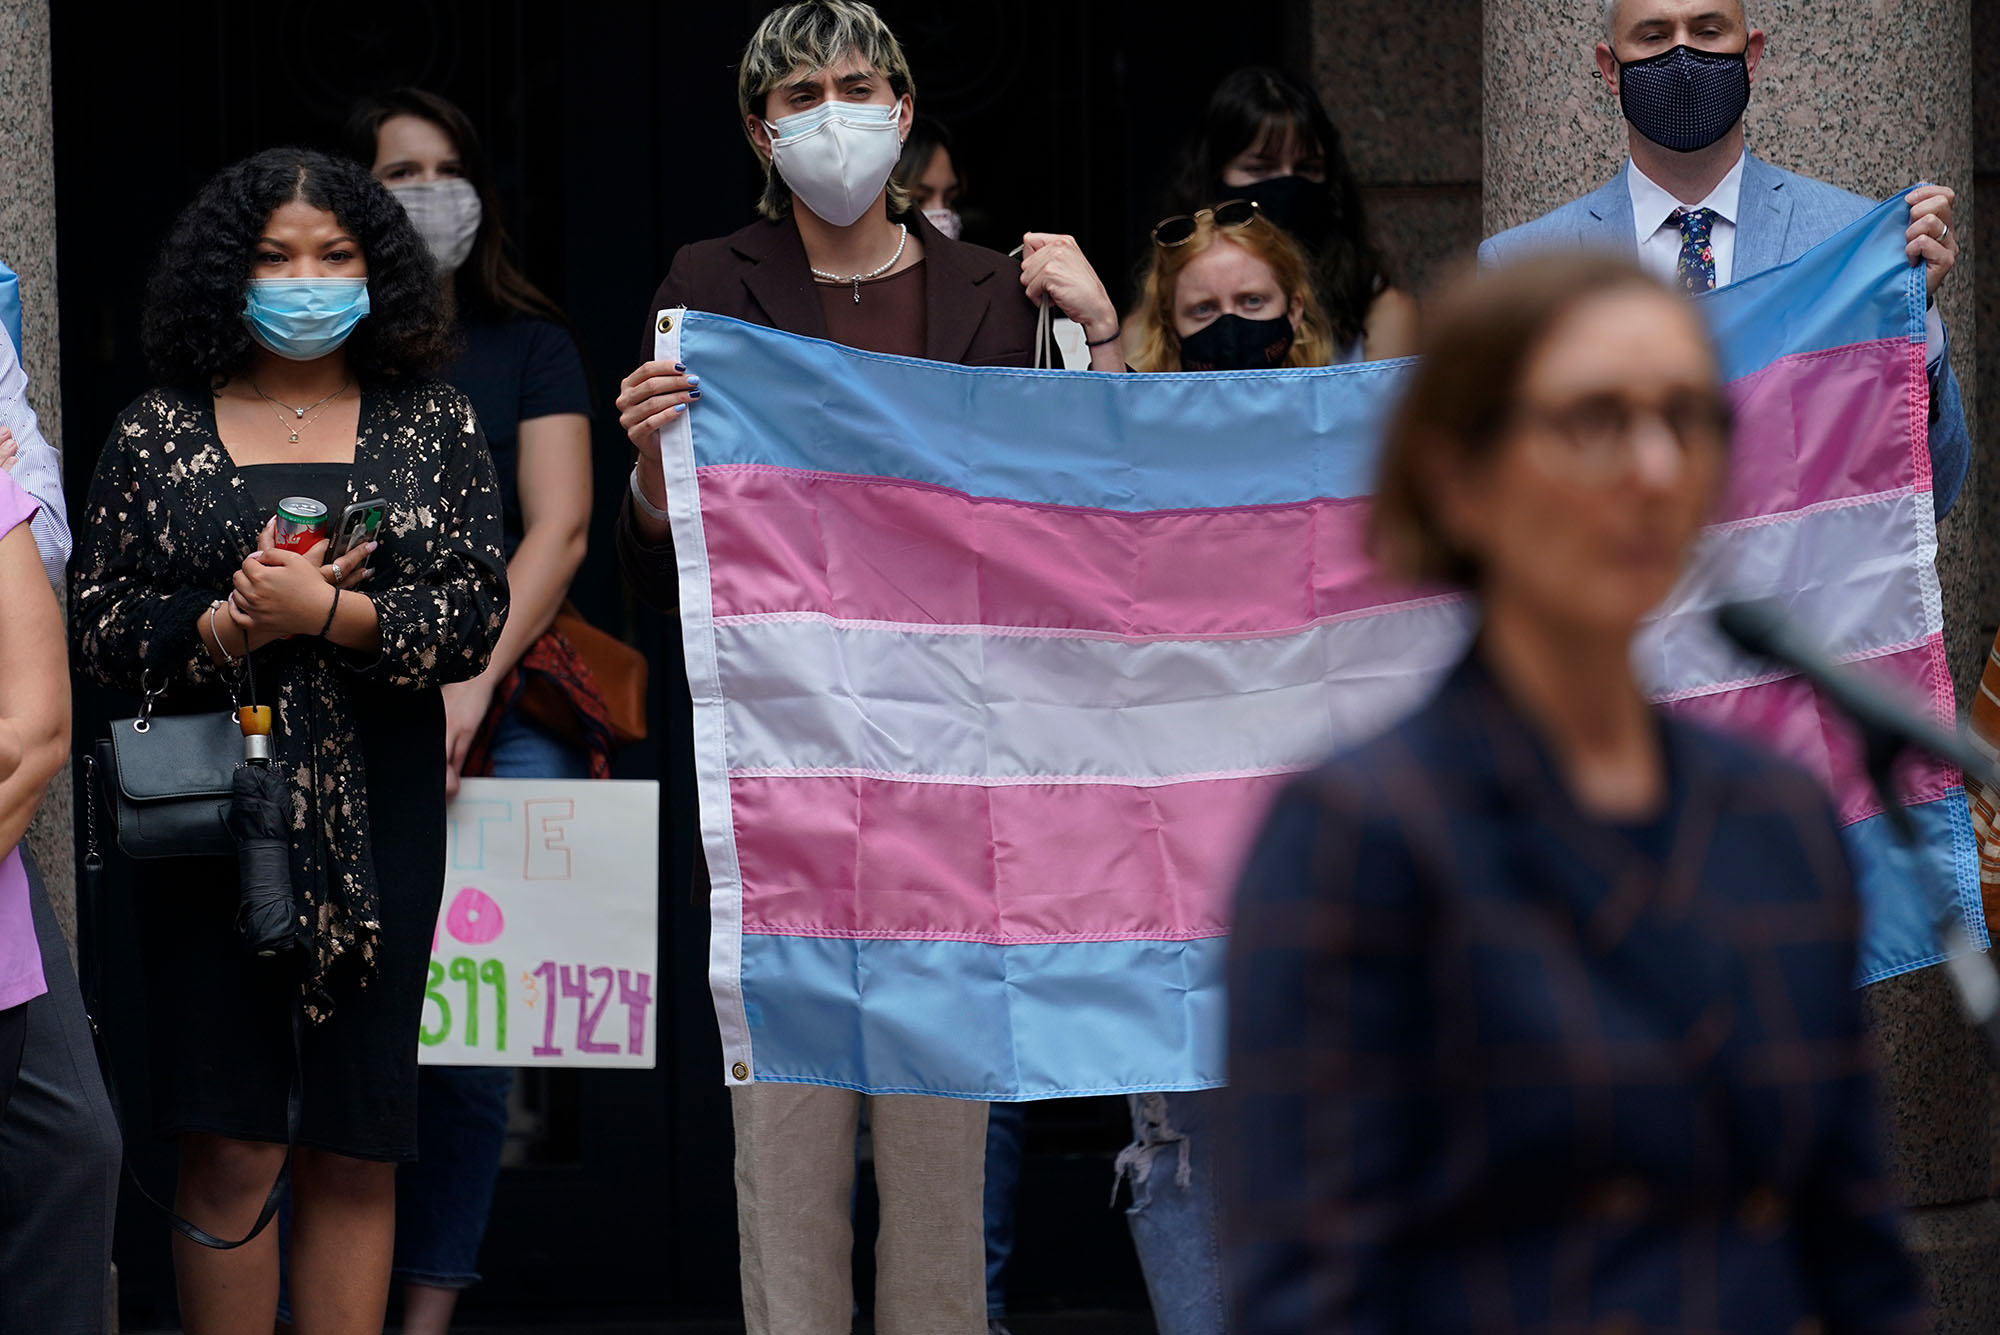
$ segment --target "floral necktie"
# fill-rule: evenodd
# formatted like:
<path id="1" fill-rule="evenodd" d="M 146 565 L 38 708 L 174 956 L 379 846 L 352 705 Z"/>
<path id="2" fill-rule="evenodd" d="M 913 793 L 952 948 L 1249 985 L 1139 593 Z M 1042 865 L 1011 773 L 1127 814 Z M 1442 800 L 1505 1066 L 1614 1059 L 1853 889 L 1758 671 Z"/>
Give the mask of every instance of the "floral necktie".
<path id="1" fill-rule="evenodd" d="M 1683 289 L 1691 293 L 1703 293 L 1716 288 L 1716 271 L 1711 229 L 1718 215 L 1712 208 L 1676 209 L 1675 217 L 1682 235 L 1682 243 L 1677 266 L 1677 278 Z"/>

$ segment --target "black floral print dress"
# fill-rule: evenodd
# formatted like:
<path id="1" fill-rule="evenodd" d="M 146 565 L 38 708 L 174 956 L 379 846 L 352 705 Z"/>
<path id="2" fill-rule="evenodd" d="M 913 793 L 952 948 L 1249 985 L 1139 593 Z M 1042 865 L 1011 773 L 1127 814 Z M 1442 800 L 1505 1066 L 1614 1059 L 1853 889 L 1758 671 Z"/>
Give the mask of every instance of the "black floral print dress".
<path id="1" fill-rule="evenodd" d="M 270 644 L 254 656 L 257 702 L 275 707 L 274 751 L 291 795 L 291 866 L 305 949 L 275 961 L 255 958 L 233 930 L 237 877 L 233 860 L 171 859 L 134 865 L 135 895 L 147 972 L 157 1121 L 163 1134 L 202 1131 L 248 1140 L 281 1140 L 291 1071 L 291 1009 L 305 1010 L 303 1143 L 364 1158 L 399 1160 L 414 1155 L 416 1047 L 430 943 L 444 877 L 443 714 L 439 686 L 478 674 L 497 640 L 508 608 L 499 495 L 491 459 L 467 400 L 445 384 L 364 388 L 347 501 L 380 495 L 388 508 L 364 591 L 376 604 L 381 653 L 361 656 L 310 635 Z M 71 632 L 77 669 L 114 690 L 167 687 L 155 708 L 179 714 L 226 705 L 233 687 L 201 643 L 195 621 L 227 589 L 267 518 L 217 435 L 212 397 L 162 388 L 144 395 L 121 414 L 98 461 L 71 568 Z"/>

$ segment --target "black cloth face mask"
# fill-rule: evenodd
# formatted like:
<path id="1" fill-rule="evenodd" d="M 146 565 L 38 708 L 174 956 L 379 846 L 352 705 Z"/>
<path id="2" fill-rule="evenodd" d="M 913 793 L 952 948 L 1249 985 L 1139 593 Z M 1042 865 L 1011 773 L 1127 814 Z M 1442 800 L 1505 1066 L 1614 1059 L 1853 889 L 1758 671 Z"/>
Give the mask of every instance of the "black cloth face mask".
<path id="1" fill-rule="evenodd" d="M 1682 45 L 1660 55 L 1619 65 L 1619 95 L 1624 116 L 1648 139 L 1662 147 L 1683 153 L 1702 150 L 1719 141 L 1741 118 L 1751 95 L 1746 52 L 1722 53 L 1699 50 Z"/>
<path id="2" fill-rule="evenodd" d="M 1294 333 L 1290 319 L 1285 316 L 1264 320 L 1251 320 L 1235 314 L 1225 314 L 1201 329 L 1181 339 L 1181 368 L 1186 371 L 1236 371 L 1274 368 L 1282 364 L 1293 343 Z"/>
<path id="3" fill-rule="evenodd" d="M 1318 254 L 1338 229 L 1337 212 L 1325 184 L 1296 175 L 1269 178 L 1243 186 L 1230 186 L 1218 180 L 1211 185 L 1211 204 L 1237 199 L 1255 200 L 1261 214 L 1288 234 L 1309 252 Z"/>

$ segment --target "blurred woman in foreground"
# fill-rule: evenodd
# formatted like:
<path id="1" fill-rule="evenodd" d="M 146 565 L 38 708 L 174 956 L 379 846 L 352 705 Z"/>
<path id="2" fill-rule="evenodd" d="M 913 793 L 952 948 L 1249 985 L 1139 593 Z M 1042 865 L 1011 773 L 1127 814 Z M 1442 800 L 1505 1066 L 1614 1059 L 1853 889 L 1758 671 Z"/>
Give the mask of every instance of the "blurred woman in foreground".
<path id="1" fill-rule="evenodd" d="M 1240 886 L 1230 971 L 1229 1133 L 1224 1142 L 1234 1308 L 1242 1332 L 1359 1329 L 1885 1330 L 1918 1315 L 1913 1275 L 1897 1241 L 1856 990 L 1856 895 L 1829 801 L 1803 772 L 1654 710 L 1630 667 L 1633 635 L 1678 580 L 1726 470 L 1730 419 L 1714 352 L 1689 306 L 1622 260 L 1546 258 L 1484 277 L 1438 318 L 1387 442 L 1370 539 L 1391 574 L 1465 588 L 1480 609 L 1476 643 L 1425 708 L 1290 787 L 1270 816 Z"/>

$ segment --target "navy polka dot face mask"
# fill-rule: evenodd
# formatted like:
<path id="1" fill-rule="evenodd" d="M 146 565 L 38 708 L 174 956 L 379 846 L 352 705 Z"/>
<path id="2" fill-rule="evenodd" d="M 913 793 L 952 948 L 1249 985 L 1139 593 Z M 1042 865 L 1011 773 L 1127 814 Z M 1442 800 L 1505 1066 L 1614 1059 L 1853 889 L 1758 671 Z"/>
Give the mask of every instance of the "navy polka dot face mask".
<path id="1" fill-rule="evenodd" d="M 1648 139 L 1671 151 L 1690 152 L 1705 149 L 1722 138 L 1740 120 L 1750 97 L 1750 85 L 1745 52 L 1721 53 L 1699 50 L 1682 45 L 1660 55 L 1619 65 L 1619 93 L 1624 116 Z"/>

